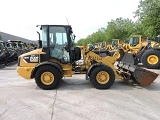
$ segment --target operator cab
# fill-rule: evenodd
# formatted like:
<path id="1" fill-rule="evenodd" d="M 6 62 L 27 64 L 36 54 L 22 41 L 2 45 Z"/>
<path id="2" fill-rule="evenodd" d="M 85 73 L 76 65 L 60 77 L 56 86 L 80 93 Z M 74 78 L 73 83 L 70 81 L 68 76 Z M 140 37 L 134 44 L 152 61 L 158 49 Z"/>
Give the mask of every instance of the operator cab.
<path id="1" fill-rule="evenodd" d="M 105 48 L 105 43 L 103 42 L 101 42 L 100 45 L 101 48 Z"/>
<path id="2" fill-rule="evenodd" d="M 7 49 L 8 48 L 13 48 L 13 43 L 9 42 L 6 42 Z"/>
<path id="3" fill-rule="evenodd" d="M 118 47 L 118 40 L 112 40 L 112 44 L 111 42 L 112 46 L 113 47 Z"/>
<path id="4" fill-rule="evenodd" d="M 131 37 L 129 43 L 130 46 L 133 47 L 137 46 L 139 43 L 139 37 Z"/>
<path id="5" fill-rule="evenodd" d="M 81 55 L 81 51 L 80 48 L 74 47 L 74 42 L 75 36 L 73 34 L 72 29 L 70 25 L 41 25 L 42 35 L 42 51 L 45 52 L 46 52 L 46 60 L 48 61 L 52 59 L 55 59 L 61 62 L 62 63 L 73 63 L 75 61 L 79 60 Z M 78 58 L 77 56 L 78 54 Z"/>
<path id="6" fill-rule="evenodd" d="M 0 41 L 0 49 L 1 51 L 4 47 L 4 45 L 3 41 Z"/>

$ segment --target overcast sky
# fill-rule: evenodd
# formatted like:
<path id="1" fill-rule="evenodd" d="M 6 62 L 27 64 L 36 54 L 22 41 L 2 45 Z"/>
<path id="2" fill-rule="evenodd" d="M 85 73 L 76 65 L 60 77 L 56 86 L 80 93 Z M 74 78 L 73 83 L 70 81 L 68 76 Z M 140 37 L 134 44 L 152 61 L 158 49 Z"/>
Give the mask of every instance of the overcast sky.
<path id="1" fill-rule="evenodd" d="M 32 40 L 36 40 L 38 39 L 38 35 L 36 32 L 37 28 L 36 27 L 37 24 L 67 24 L 67 22 L 66 18 L 68 18 L 69 24 L 71 24 L 74 32 L 76 35 L 76 39 L 84 38 L 96 31 L 100 28 L 108 26 L 107 25 L 107 21 L 108 23 L 111 19 L 115 19 L 120 17 L 133 19 L 133 13 L 137 10 L 139 3 L 140 0 L 0 0 L 0 31 L 4 32 L 25 38 Z"/>

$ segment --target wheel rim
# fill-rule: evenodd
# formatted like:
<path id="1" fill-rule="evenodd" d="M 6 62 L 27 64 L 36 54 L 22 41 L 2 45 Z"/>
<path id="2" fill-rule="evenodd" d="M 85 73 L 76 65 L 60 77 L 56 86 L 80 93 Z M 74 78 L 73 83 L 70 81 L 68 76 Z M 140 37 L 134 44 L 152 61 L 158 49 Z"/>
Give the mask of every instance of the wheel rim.
<path id="1" fill-rule="evenodd" d="M 153 64 L 151 65 L 156 64 L 157 64 L 159 60 L 159 58 L 155 55 L 151 55 L 149 56 L 148 56 L 147 60 L 149 64 Z"/>
<path id="2" fill-rule="evenodd" d="M 106 71 L 101 71 L 97 74 L 96 78 L 98 83 L 102 84 L 106 84 L 109 80 L 110 76 L 109 75 Z"/>
<path id="3" fill-rule="evenodd" d="M 49 85 L 53 83 L 54 81 L 54 75 L 50 72 L 44 72 L 41 76 L 41 82 L 46 85 Z"/>

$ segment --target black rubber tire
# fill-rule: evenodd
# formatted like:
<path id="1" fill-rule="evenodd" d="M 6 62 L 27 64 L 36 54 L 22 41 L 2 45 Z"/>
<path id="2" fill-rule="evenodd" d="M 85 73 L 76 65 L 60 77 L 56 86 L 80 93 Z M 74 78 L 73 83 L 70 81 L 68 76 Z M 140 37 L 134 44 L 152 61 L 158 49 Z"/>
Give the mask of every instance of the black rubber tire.
<path id="1" fill-rule="evenodd" d="M 117 60 L 117 61 L 121 61 L 124 56 L 124 52 L 122 50 L 118 50 L 120 55 L 120 56 Z"/>
<path id="2" fill-rule="evenodd" d="M 115 80 L 115 75 L 113 71 L 110 67 L 106 66 L 97 66 L 99 67 L 94 67 L 91 71 L 90 76 L 90 80 L 93 86 L 98 89 L 106 89 L 110 88 L 113 84 Z M 96 78 L 97 74 L 101 71 L 105 71 L 109 74 L 110 78 L 108 82 L 106 84 L 102 84 L 98 83 Z"/>
<path id="3" fill-rule="evenodd" d="M 151 49 L 153 50 L 148 50 L 144 52 L 141 58 L 141 63 L 142 61 L 143 66 L 149 69 L 156 69 L 160 67 L 160 51 L 156 50 Z M 147 62 L 147 59 L 149 55 L 155 55 L 159 58 L 159 62 L 158 60 L 157 64 L 152 65 Z"/>
<path id="4" fill-rule="evenodd" d="M 39 67 L 36 72 L 35 77 L 35 81 L 38 87 L 39 87 L 44 90 L 48 90 L 55 89 L 58 85 L 60 81 L 62 78 L 60 71 L 55 67 L 53 66 L 48 65 L 44 65 L 44 66 Z M 54 76 L 54 82 L 52 84 L 48 85 L 43 84 L 40 79 L 41 75 L 45 72 L 51 72 Z"/>
<path id="5" fill-rule="evenodd" d="M 82 59 L 81 58 L 81 49 L 79 47 L 75 47 L 74 49 L 75 53 L 75 61 Z"/>
<path id="6" fill-rule="evenodd" d="M 133 65 L 138 65 L 139 62 L 137 58 L 135 58 Z"/>
<path id="7" fill-rule="evenodd" d="M 141 61 L 142 58 L 143 52 L 144 54 L 146 50 L 142 50 L 144 51 L 139 51 L 137 55 L 138 60 L 139 58 L 139 64 L 142 60 Z"/>

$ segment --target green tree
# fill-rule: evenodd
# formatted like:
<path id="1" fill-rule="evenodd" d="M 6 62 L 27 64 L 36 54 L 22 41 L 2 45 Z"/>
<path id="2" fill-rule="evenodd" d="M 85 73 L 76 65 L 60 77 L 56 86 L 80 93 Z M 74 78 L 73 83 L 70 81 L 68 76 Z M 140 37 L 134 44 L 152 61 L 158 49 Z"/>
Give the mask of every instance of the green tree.
<path id="1" fill-rule="evenodd" d="M 160 0 L 143 0 L 143 1 L 141 0 L 137 10 L 135 13 L 135 17 L 137 17 L 140 24 L 141 24 L 141 28 L 144 33 L 144 35 L 148 36 L 154 39 L 156 38 L 159 33 L 160 35 Z"/>
<path id="2" fill-rule="evenodd" d="M 118 18 L 116 20 L 112 20 L 109 22 L 108 23 L 107 27 L 105 28 L 98 29 L 98 31 L 93 33 L 92 34 L 87 36 L 86 38 L 81 39 L 76 43 L 79 45 L 85 45 L 91 43 L 97 43 L 105 41 L 105 42 L 109 42 L 113 39 L 119 39 L 124 40 L 128 39 L 128 38 L 132 33 L 136 33 L 137 30 L 135 29 L 138 29 L 138 25 L 136 28 L 136 24 L 131 20 L 127 18 L 128 19 Z"/>
<path id="3" fill-rule="evenodd" d="M 85 38 L 78 40 L 77 45 L 85 45 L 94 43 L 98 43 L 104 41 L 105 41 L 105 28 L 102 28 L 100 29 L 96 32 L 95 32 L 90 35 L 89 35 L 84 39 Z"/>
<path id="4" fill-rule="evenodd" d="M 113 39 L 114 38 L 124 40 L 128 39 L 128 38 L 135 30 L 135 23 L 131 20 L 127 18 L 128 19 L 118 18 L 115 20 L 111 20 L 111 22 L 108 22 L 108 26 L 107 26 L 105 35 L 107 40 L 109 41 Z"/>

